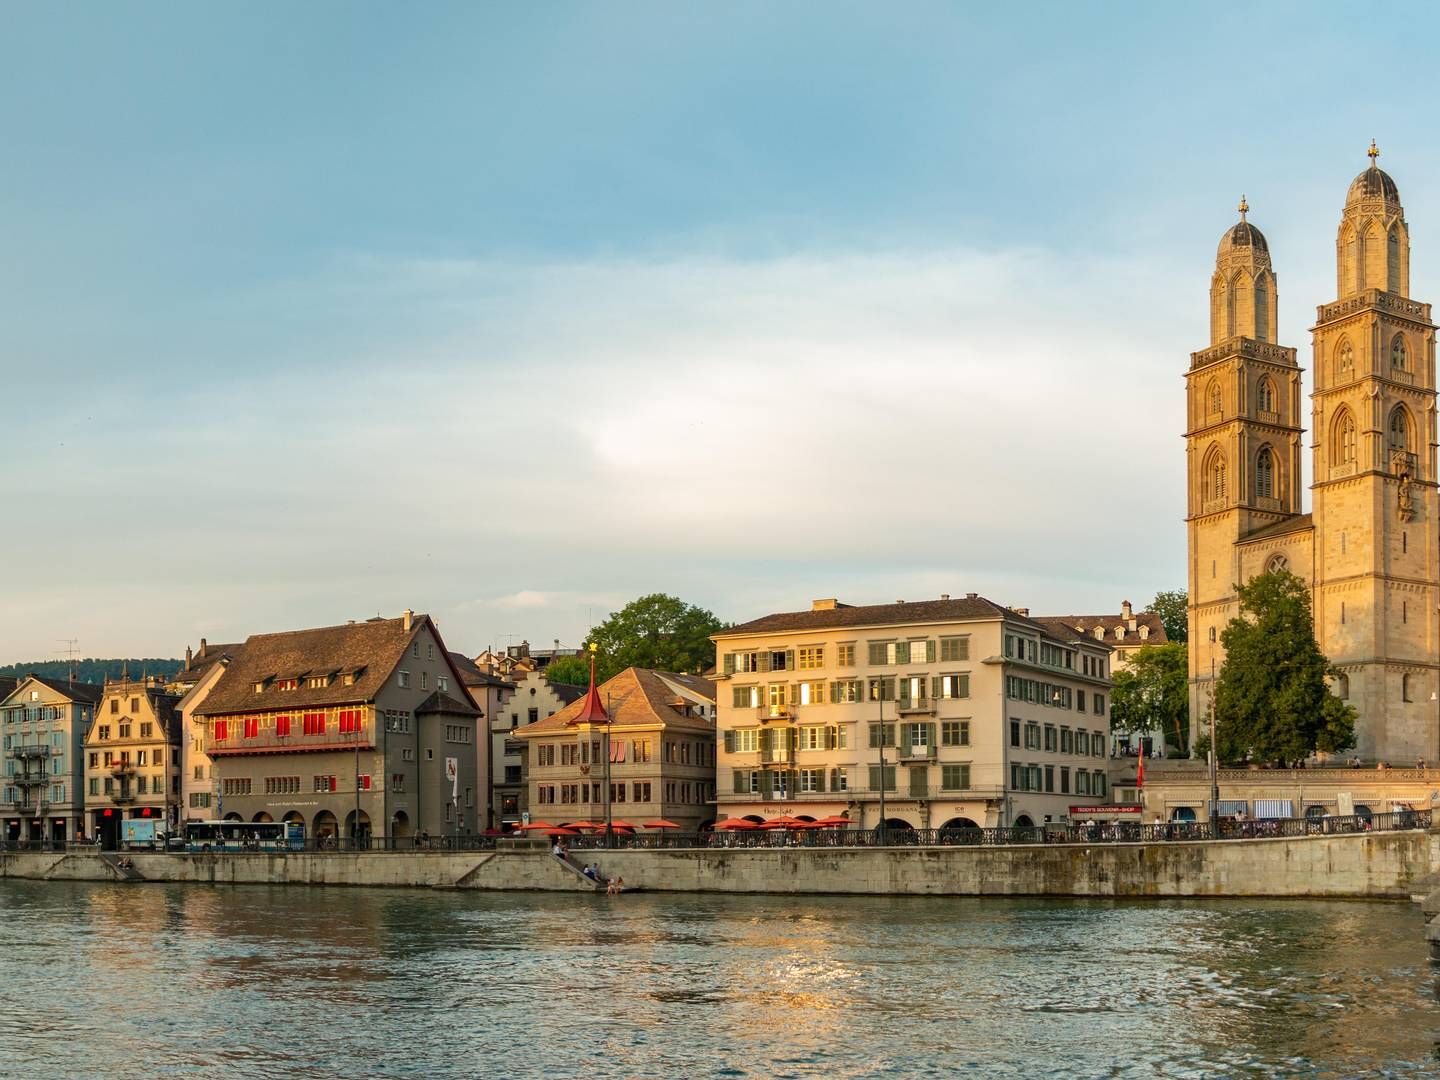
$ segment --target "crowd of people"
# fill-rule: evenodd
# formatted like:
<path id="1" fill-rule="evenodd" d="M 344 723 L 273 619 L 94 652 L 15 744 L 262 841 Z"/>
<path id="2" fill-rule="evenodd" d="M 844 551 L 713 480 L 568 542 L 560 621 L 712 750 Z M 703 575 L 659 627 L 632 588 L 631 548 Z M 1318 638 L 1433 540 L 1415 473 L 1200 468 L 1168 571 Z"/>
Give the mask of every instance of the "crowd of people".
<path id="1" fill-rule="evenodd" d="M 623 877 L 617 876 L 604 879 L 597 864 L 592 863 L 585 866 L 581 871 L 582 875 L 598 885 L 605 884 L 607 895 L 617 895 L 624 890 L 624 884 Z M 570 852 L 568 847 L 558 838 L 552 848 L 553 855 L 568 864 L 570 859 Z"/>

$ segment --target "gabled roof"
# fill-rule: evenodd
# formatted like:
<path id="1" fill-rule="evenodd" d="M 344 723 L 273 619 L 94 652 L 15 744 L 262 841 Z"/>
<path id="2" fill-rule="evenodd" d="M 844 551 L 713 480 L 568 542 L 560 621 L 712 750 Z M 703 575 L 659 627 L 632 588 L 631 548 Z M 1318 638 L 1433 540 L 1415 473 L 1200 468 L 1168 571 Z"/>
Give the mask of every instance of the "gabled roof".
<path id="1" fill-rule="evenodd" d="M 30 674 L 19 678 L 17 684 L 12 693 L 30 681 L 40 684 L 67 697 L 74 702 L 93 705 L 99 702 L 103 695 L 104 687 L 93 684 L 67 681 L 34 674 Z"/>
<path id="2" fill-rule="evenodd" d="M 1313 529 L 1313 516 L 1309 513 L 1290 517 L 1258 529 L 1240 538 L 1238 542 L 1243 543 L 1271 538 L 1305 530 Z"/>
<path id="3" fill-rule="evenodd" d="M 413 615 L 411 629 L 405 630 L 403 618 L 377 619 L 320 628 L 250 636 L 196 714 L 208 715 L 372 702 L 399 665 L 414 638 L 431 625 L 428 615 Z M 311 688 L 306 681 L 307 675 L 338 673 L 354 675 L 351 686 L 338 676 L 326 687 Z M 292 678 L 300 680 L 298 689 L 281 691 L 277 680 Z"/>
<path id="4" fill-rule="evenodd" d="M 776 613 L 717 632 L 712 637 L 716 639 L 786 631 L 823 630 L 851 627 L 899 625 L 927 622 L 959 621 L 994 618 L 998 616 L 1022 618 L 1015 613 L 987 599 L 975 595 L 959 599 L 907 602 L 890 604 L 853 606 L 843 605 L 817 610 Z"/>
<path id="5" fill-rule="evenodd" d="M 514 684 L 508 680 L 484 671 L 472 660 L 463 654 L 452 651 L 448 653 L 452 662 L 458 672 L 463 683 L 466 687 L 489 686 L 511 688 Z"/>
<path id="6" fill-rule="evenodd" d="M 609 714 L 612 727 L 665 725 L 690 727 L 713 731 L 713 723 L 702 717 L 684 715 L 674 704 L 679 696 L 675 687 L 680 686 L 691 696 L 703 699 L 705 704 L 714 704 L 715 686 L 707 680 L 682 674 L 630 667 L 597 687 L 597 697 Z M 586 703 L 583 698 L 550 716 L 509 732 L 511 736 L 528 737 L 532 735 L 557 734 L 573 729 L 584 712 Z"/>
<path id="7" fill-rule="evenodd" d="M 471 705 L 463 702 L 437 689 L 415 708 L 416 715 L 435 714 L 459 715 L 475 717 L 480 715 L 479 711 Z"/>
<path id="8" fill-rule="evenodd" d="M 1128 618 L 1122 613 L 1098 615 L 1080 615 L 1041 617 L 1037 619 L 1058 635 L 1080 636 L 1089 641 L 1115 645 L 1157 645 L 1168 644 L 1169 640 L 1160 616 L 1152 612 L 1133 612 Z M 1116 627 L 1124 627 L 1124 633 L 1116 635 Z M 1104 632 L 1098 639 L 1094 631 L 1098 628 Z M 1145 637 L 1140 636 L 1140 627 L 1145 627 Z M 1135 624 L 1134 630 L 1129 627 L 1132 620 Z"/>

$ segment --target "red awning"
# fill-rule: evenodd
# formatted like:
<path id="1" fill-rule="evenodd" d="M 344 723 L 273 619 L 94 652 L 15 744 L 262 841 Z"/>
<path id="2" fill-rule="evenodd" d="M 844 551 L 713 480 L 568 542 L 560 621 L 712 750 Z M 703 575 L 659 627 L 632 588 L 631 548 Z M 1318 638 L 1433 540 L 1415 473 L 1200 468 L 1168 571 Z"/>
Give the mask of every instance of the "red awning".
<path id="1" fill-rule="evenodd" d="M 734 818 L 721 821 L 714 826 L 714 830 L 753 830 L 762 827 L 755 823 L 745 819 L 732 819 Z"/>
<path id="2" fill-rule="evenodd" d="M 641 823 L 644 828 L 653 829 L 679 829 L 683 827 L 676 823 L 663 819 Z"/>

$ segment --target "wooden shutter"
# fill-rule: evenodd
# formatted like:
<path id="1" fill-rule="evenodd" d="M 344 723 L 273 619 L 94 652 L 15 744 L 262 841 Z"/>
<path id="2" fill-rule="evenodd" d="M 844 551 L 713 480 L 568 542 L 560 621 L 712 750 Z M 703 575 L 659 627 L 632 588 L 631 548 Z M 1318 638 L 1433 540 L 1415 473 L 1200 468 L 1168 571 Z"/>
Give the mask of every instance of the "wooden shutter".
<path id="1" fill-rule="evenodd" d="M 880 725 L 876 723 L 871 723 L 867 725 L 868 729 L 868 747 L 873 749 L 881 747 L 881 740 Z"/>
<path id="2" fill-rule="evenodd" d="M 790 707 L 794 707 L 798 705 L 799 701 L 799 685 L 796 683 L 789 683 L 787 689 L 787 699 Z"/>
<path id="3" fill-rule="evenodd" d="M 942 695 L 942 676 L 932 676 L 931 681 L 931 696 L 932 700 L 939 700 Z"/>
<path id="4" fill-rule="evenodd" d="M 762 650 L 757 655 L 757 662 L 756 667 L 758 672 L 769 672 L 771 668 L 770 654 L 768 650 Z"/>
<path id="5" fill-rule="evenodd" d="M 772 797 L 774 788 L 774 773 L 770 770 L 762 770 L 760 774 L 760 782 L 761 794 L 763 798 L 768 800 Z"/>
<path id="6" fill-rule="evenodd" d="M 892 723 L 884 725 L 885 729 L 885 745 L 888 747 L 896 747 L 896 725 Z"/>
<path id="7" fill-rule="evenodd" d="M 799 745 L 799 729 L 793 727 L 789 729 L 789 749 L 793 751 L 797 750 Z"/>
<path id="8" fill-rule="evenodd" d="M 826 791 L 825 778 L 825 769 L 817 769 L 813 771 L 816 786 L 815 791 L 822 792 Z"/>
<path id="9" fill-rule="evenodd" d="M 956 687 L 955 696 L 961 698 L 968 698 L 970 694 L 969 684 L 970 680 L 969 674 L 962 674 L 955 677 L 956 681 Z"/>
<path id="10" fill-rule="evenodd" d="M 735 753 L 735 732 L 732 730 L 726 730 L 724 733 L 724 748 L 726 753 Z"/>
<path id="11" fill-rule="evenodd" d="M 795 659 L 795 650 L 791 649 L 786 651 L 786 670 L 795 670 L 796 666 Z"/>
<path id="12" fill-rule="evenodd" d="M 743 794 L 748 793 L 749 788 L 747 772 L 740 770 L 733 770 L 733 788 L 735 794 Z"/>
<path id="13" fill-rule="evenodd" d="M 723 673 L 729 676 L 735 672 L 735 653 L 725 653 L 723 660 Z"/>
<path id="14" fill-rule="evenodd" d="M 912 725 L 909 723 L 902 723 L 898 725 L 899 733 L 899 746 L 907 748 L 911 745 L 912 741 L 911 732 Z"/>
<path id="15" fill-rule="evenodd" d="M 869 771 L 870 789 L 873 791 L 879 791 L 881 787 L 880 766 L 869 766 L 868 771 Z"/>
<path id="16" fill-rule="evenodd" d="M 767 753 L 771 750 L 772 744 L 772 730 L 765 728 L 758 733 L 758 748 L 763 753 Z"/>

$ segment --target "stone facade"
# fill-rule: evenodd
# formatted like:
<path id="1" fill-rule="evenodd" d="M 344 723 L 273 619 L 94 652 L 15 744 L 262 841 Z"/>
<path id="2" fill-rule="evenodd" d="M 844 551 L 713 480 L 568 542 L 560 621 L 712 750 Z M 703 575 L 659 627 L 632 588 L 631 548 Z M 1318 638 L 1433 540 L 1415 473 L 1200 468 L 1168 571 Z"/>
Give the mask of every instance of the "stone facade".
<path id="1" fill-rule="evenodd" d="M 83 743 L 102 693 L 101 686 L 66 682 L 32 675 L 24 677 L 0 702 L 0 730 L 3 734 L 4 788 L 0 838 L 9 843 L 36 842 L 64 843 L 84 831 L 84 768 Z"/>
<path id="2" fill-rule="evenodd" d="M 1437 520 L 1434 330 L 1428 305 L 1410 299 L 1408 228 L 1394 181 L 1373 164 L 1351 184 L 1337 236 L 1337 301 L 1319 307 L 1313 332 L 1314 390 L 1311 401 L 1312 514 L 1301 514 L 1301 376 L 1293 349 L 1275 343 L 1276 281 L 1266 240 L 1244 217 L 1221 240 L 1211 291 L 1211 346 L 1192 355 L 1187 381 L 1189 631 L 1192 731 L 1202 730 L 1224 655 L 1219 635 L 1239 610 L 1235 584 L 1279 567 L 1287 568 L 1311 586 L 1318 645 L 1341 672 L 1334 691 L 1357 707 L 1357 752 L 1366 762 L 1434 760 L 1440 750 L 1440 607 L 1440 553 Z"/>
<path id="3" fill-rule="evenodd" d="M 815 819 L 842 815 L 868 829 L 879 825 L 884 787 L 884 818 L 891 828 L 1031 824 L 1067 818 L 1069 805 L 1102 802 L 1108 787 L 1106 776 L 1110 648 L 1058 618 L 1038 619 L 971 594 L 963 598 L 858 607 L 817 599 L 811 611 L 774 614 L 714 635 L 719 655 L 718 724 L 721 741 L 717 795 L 720 814 L 760 819 L 784 815 Z"/>

